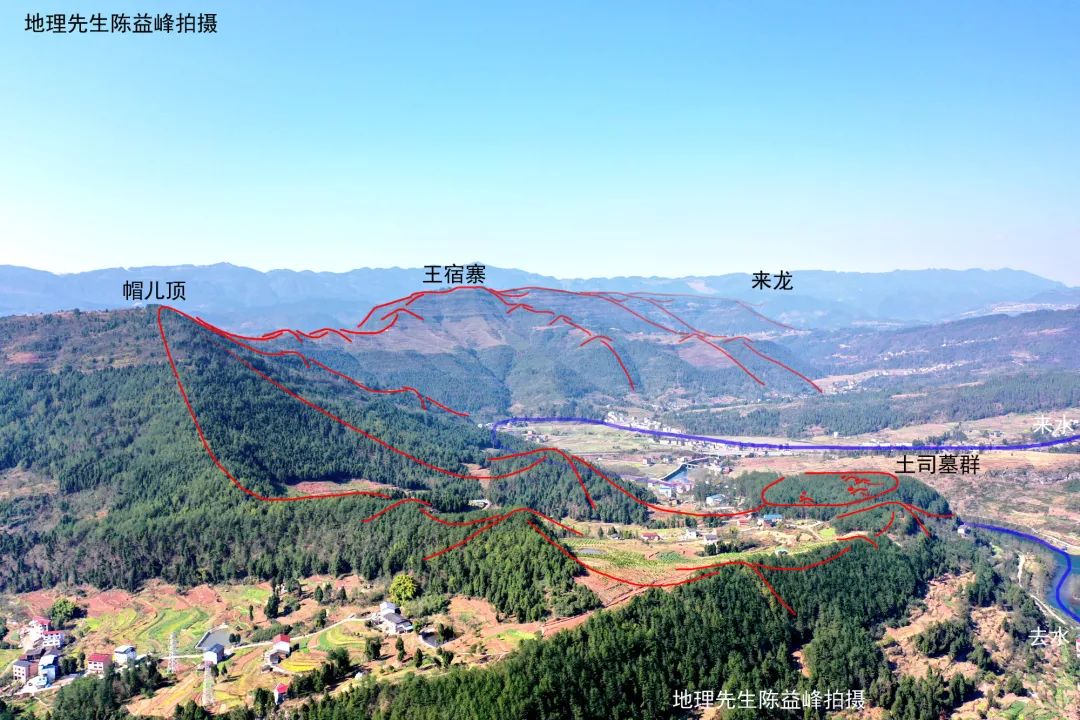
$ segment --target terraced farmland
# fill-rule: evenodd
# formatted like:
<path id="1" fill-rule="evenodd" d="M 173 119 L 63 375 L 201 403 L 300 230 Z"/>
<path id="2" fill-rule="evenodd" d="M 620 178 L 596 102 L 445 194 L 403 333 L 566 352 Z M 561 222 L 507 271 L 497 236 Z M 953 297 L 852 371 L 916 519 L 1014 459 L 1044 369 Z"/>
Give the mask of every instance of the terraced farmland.
<path id="1" fill-rule="evenodd" d="M 133 608 L 126 608 L 118 612 L 87 619 L 82 624 L 83 632 L 95 634 L 99 639 L 108 643 L 128 643 L 136 645 L 139 650 L 159 654 L 167 653 L 171 633 L 176 632 L 178 636 L 178 650 L 183 653 L 196 652 L 195 644 L 208 626 L 210 618 L 206 612 L 197 608 L 189 608 L 178 610 L 168 608 L 156 610 L 154 614 L 140 613 Z"/>
<path id="2" fill-rule="evenodd" d="M 308 644 L 324 651 L 329 651 L 336 647 L 344 647 L 353 651 L 362 651 L 366 637 L 377 637 L 382 638 L 380 634 L 373 631 L 365 631 L 361 619 L 354 622 L 349 622 L 327 629 L 321 633 Z"/>

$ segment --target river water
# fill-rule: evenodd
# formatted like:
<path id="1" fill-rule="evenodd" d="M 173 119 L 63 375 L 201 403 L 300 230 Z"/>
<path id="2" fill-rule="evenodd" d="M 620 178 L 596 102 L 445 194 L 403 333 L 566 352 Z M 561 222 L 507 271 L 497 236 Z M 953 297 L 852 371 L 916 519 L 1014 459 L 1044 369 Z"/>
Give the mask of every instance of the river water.
<path id="1" fill-rule="evenodd" d="M 1080 569 L 1080 555 L 1071 555 L 1072 572 L 1070 577 L 1062 588 L 1060 602 L 1057 596 L 1056 589 L 1066 571 L 1067 565 L 1065 558 L 1058 553 L 1054 553 L 1058 569 L 1045 594 L 1045 599 L 1048 604 L 1060 610 L 1067 610 L 1075 617 L 1080 617 Z"/>

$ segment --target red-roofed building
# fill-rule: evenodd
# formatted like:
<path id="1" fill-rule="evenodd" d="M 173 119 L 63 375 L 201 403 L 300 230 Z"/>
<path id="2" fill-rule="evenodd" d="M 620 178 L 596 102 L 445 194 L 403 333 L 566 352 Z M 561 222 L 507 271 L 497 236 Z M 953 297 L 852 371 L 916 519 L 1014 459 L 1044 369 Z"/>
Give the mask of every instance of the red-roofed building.
<path id="1" fill-rule="evenodd" d="M 651 542 L 659 540 L 660 536 L 654 532 L 642 532 L 640 535 L 640 539 L 645 542 Z"/>
<path id="2" fill-rule="evenodd" d="M 42 616 L 35 616 L 30 620 L 29 624 L 32 630 L 40 633 L 49 630 L 51 627 L 51 621 L 49 618 Z"/>
<path id="3" fill-rule="evenodd" d="M 111 665 L 111 656 L 105 653 L 92 653 L 87 658 L 87 673 L 92 674 L 103 675 L 107 666 Z"/>
<path id="4" fill-rule="evenodd" d="M 276 704 L 279 704 L 285 700 L 288 694 L 288 685 L 284 684 L 280 684 L 274 688 L 274 699 Z"/>
<path id="5" fill-rule="evenodd" d="M 278 634 L 274 639 L 272 648 L 274 652 L 279 652 L 286 656 L 290 655 L 291 651 L 291 640 L 289 636 L 284 634 Z"/>

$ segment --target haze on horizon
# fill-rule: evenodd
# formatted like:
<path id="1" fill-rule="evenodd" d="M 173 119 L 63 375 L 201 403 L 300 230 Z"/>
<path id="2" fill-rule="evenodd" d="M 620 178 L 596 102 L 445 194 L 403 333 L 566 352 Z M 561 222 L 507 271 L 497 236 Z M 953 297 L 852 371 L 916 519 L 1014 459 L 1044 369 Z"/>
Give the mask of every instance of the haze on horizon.
<path id="1" fill-rule="evenodd" d="M 43 35 L 24 32 L 23 10 L 9 9 L 0 22 L 0 79 L 10 110 L 0 115 L 0 263 L 64 272 L 123 266 L 230 263 L 260 269 L 333 270 L 483 261 L 559 277 L 680 276 L 805 269 L 878 272 L 896 269 L 1007 267 L 1080 286 L 1080 92 L 1080 51 L 1074 41 L 1080 6 L 1061 0 L 1025 7 L 994 3 L 973 8 L 928 2 L 836 3 L 827 8 L 781 4 L 552 2 L 530 8 L 485 1 L 452 8 L 431 2 L 396 4 L 324 2 L 304 6 L 279 1 L 218 9 L 219 33 L 189 37 Z"/>

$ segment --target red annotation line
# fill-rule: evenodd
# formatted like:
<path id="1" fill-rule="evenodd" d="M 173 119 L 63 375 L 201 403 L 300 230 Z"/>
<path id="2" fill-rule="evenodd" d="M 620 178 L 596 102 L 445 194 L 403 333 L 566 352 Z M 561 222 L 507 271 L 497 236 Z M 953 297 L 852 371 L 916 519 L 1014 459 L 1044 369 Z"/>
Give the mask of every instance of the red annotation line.
<path id="1" fill-rule="evenodd" d="M 429 463 L 352 424 L 280 383 L 231 350 L 228 354 L 262 379 L 297 401 L 369 440 L 424 467 L 451 477 L 484 481 L 504 479 L 527 473 L 554 454 L 566 461 L 575 475 L 590 506 L 596 507 L 578 467 L 579 463 L 613 487 L 638 503 L 658 512 L 684 516 L 729 518 L 753 513 L 767 507 L 850 507 L 875 500 L 899 488 L 899 478 L 891 473 L 874 471 L 811 471 L 809 475 L 836 475 L 853 485 L 883 486 L 863 476 L 884 475 L 892 478 L 892 486 L 871 495 L 868 490 L 861 490 L 865 495 L 844 503 L 776 503 L 767 498 L 767 491 L 785 480 L 782 476 L 761 491 L 761 504 L 754 508 L 727 513 L 692 512 L 665 507 L 642 500 L 583 458 L 553 447 L 540 448 L 489 458 L 494 463 L 538 455 L 532 463 L 501 474 L 475 475 L 458 472 Z M 391 500 L 391 496 L 375 491 L 350 491 L 278 497 L 264 496 L 246 487 L 235 478 L 213 451 L 203 431 L 179 373 L 162 320 L 163 310 L 169 310 L 255 353 L 269 357 L 297 356 L 308 366 L 313 364 L 366 390 L 380 392 L 295 351 L 260 351 L 238 340 L 241 336 L 221 331 L 208 323 L 169 306 L 160 306 L 157 315 L 158 326 L 172 372 L 201 442 L 213 462 L 238 488 L 251 497 L 268 502 L 285 502 L 362 495 Z M 453 527 L 481 526 L 464 539 L 424 558 L 430 560 L 464 545 L 518 513 L 529 513 L 580 536 L 577 530 L 530 508 L 517 508 L 502 514 L 461 521 L 447 521 L 429 512 L 430 503 L 416 498 L 398 499 L 362 521 L 370 522 L 403 505 L 418 504 L 423 515 L 434 522 Z M 793 610 L 767 581 L 762 571 L 802 571 L 831 562 L 851 550 L 848 544 L 838 553 L 806 566 L 776 566 L 738 560 L 697 567 L 676 568 L 677 571 L 694 572 L 734 565 L 750 567 L 761 579 L 780 604 L 793 614 Z M 637 587 L 671 587 L 696 581 L 715 574 L 711 572 L 665 583 L 642 583 L 610 574 L 587 565 L 528 519 L 527 523 L 547 541 L 590 572 Z M 930 533 L 917 515 L 947 519 L 950 514 L 936 514 L 900 501 L 892 500 L 857 508 L 836 517 L 846 517 L 890 505 L 898 505 L 910 514 L 925 534 Z M 876 549 L 879 545 L 866 535 L 858 534 L 835 539 L 839 542 L 865 541 Z M 425 407 L 425 399 L 448 410 L 413 388 L 405 387 L 382 392 L 413 392 Z M 317 333 L 304 334 L 293 331 L 277 331 L 273 337 L 289 332 L 302 343 L 301 335 L 310 339 Z M 873 535 L 880 538 L 892 525 L 896 515 L 894 510 L 888 523 Z M 386 331 L 398 319 L 395 313 L 391 324 L 376 332 Z M 589 335 L 606 345 L 606 337 Z M 517 299 L 528 294 L 523 290 Z M 264 338 L 244 338 L 257 341 Z"/>
<path id="2" fill-rule="evenodd" d="M 532 314 L 552 316 L 548 326 L 560 323 L 586 335 L 586 342 L 582 342 L 579 347 L 587 345 L 596 334 L 567 315 L 519 301 L 532 293 L 550 293 L 581 298 L 601 300 L 618 308 L 650 326 L 669 334 L 681 337 L 680 342 L 690 339 L 697 340 L 724 356 L 757 383 L 764 386 L 764 382 L 732 354 L 712 340 L 719 340 L 725 343 L 741 340 L 744 346 L 756 355 L 782 368 L 821 392 L 821 388 L 805 375 L 754 347 L 751 339 L 745 336 L 725 336 L 708 333 L 698 329 L 664 306 L 662 302 L 646 293 L 625 293 L 609 291 L 573 291 L 540 286 L 527 286 L 505 290 L 499 290 L 484 286 L 463 285 L 437 290 L 416 291 L 406 296 L 375 305 L 355 327 L 362 328 L 379 312 L 403 303 L 402 307 L 393 308 L 378 317 L 383 321 L 390 319 L 389 325 L 373 330 L 360 330 L 323 328 L 311 333 L 290 329 L 280 329 L 261 336 L 244 336 L 214 329 L 217 332 L 240 339 L 259 341 L 277 339 L 287 334 L 298 342 L 308 339 L 321 339 L 333 334 L 350 342 L 353 335 L 379 335 L 394 327 L 399 318 L 399 313 L 405 313 L 417 320 L 424 321 L 424 317 L 408 308 L 421 299 L 431 296 L 444 296 L 463 291 L 482 291 L 506 306 L 508 314 L 520 309 Z M 643 302 L 660 311 L 689 330 L 684 332 L 655 321 L 629 306 L 630 301 Z M 631 390 L 636 392 L 636 384 L 622 356 L 614 347 L 609 337 L 600 342 L 615 359 Z M 761 315 L 740 302 L 742 307 L 770 322 L 784 328 L 794 329 Z M 206 329 L 211 329 L 208 323 L 199 319 Z"/>

